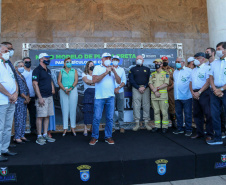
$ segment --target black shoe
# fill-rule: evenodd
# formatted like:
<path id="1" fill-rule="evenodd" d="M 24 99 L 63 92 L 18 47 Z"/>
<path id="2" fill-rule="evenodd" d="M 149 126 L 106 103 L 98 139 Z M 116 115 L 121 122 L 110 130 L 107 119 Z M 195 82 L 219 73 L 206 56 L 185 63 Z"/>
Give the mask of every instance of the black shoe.
<path id="1" fill-rule="evenodd" d="M 8 160 L 9 159 L 3 156 L 0 156 L 0 162 L 3 162 Z"/>
<path id="2" fill-rule="evenodd" d="M 9 151 L 5 153 L 2 153 L 2 155 L 7 156 L 14 156 L 18 154 L 15 152 L 11 152 Z"/>
<path id="3" fill-rule="evenodd" d="M 30 140 L 28 139 L 20 139 L 24 142 L 30 142 Z"/>
<path id="4" fill-rule="evenodd" d="M 162 131 L 163 134 L 167 133 L 168 128 L 167 130 L 167 128 L 163 128 Z"/>
<path id="5" fill-rule="evenodd" d="M 9 147 L 11 148 L 15 148 L 17 146 L 14 144 L 10 144 Z"/>
<path id="6" fill-rule="evenodd" d="M 155 127 L 155 128 L 152 129 L 152 133 L 153 132 L 156 133 L 154 132 L 159 132 L 160 129 Z"/>
<path id="7" fill-rule="evenodd" d="M 176 130 L 178 131 L 175 131 L 172 133 L 177 135 L 178 134 L 183 134 L 184 133 L 183 129 L 182 131 Z"/>

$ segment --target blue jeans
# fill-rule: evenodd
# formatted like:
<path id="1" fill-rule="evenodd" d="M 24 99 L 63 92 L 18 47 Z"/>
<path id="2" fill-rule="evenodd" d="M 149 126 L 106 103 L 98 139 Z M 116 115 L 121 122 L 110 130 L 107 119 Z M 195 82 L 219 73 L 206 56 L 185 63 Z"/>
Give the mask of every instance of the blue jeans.
<path id="1" fill-rule="evenodd" d="M 210 99 L 211 113 L 212 119 L 213 129 L 215 133 L 214 135 L 214 139 L 217 141 L 221 141 L 222 140 L 221 131 L 221 120 L 220 113 L 221 115 L 222 106 L 223 104 L 224 110 L 225 112 L 226 108 L 226 95 L 225 91 L 223 97 L 219 97 L 215 96 L 212 90 L 211 91 Z"/>
<path id="2" fill-rule="evenodd" d="M 175 100 L 175 107 L 177 122 L 177 129 L 180 131 L 184 130 L 183 125 L 184 122 L 183 111 L 185 115 L 185 121 L 186 131 L 192 131 L 192 99 L 187 99 L 189 100 Z"/>
<path id="3" fill-rule="evenodd" d="M 102 117 L 102 114 L 104 106 L 105 106 L 106 118 L 105 135 L 105 139 L 112 137 L 112 129 L 113 123 L 114 105 L 114 97 L 109 97 L 111 98 L 99 99 L 95 99 L 94 102 L 94 116 L 92 128 L 92 137 L 95 137 L 93 138 L 98 139 L 99 137 L 99 124 Z"/>

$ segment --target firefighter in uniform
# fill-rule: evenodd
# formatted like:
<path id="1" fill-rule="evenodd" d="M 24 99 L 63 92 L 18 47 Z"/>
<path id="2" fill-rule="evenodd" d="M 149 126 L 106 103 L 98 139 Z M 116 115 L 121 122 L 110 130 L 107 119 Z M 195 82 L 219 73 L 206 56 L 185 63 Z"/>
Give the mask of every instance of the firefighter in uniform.
<path id="1" fill-rule="evenodd" d="M 163 62 L 161 59 L 157 59 L 154 61 L 155 65 L 156 71 L 151 73 L 149 80 L 149 86 L 152 92 L 151 93 L 151 100 L 152 106 L 154 110 L 154 114 L 155 128 L 151 130 L 154 132 L 155 132 L 159 131 L 161 127 L 161 123 L 162 123 L 162 133 L 166 133 L 167 131 L 169 122 L 168 117 L 168 110 L 169 106 L 168 101 L 168 96 L 167 89 L 169 82 L 169 74 L 165 71 L 162 70 Z M 160 110 L 162 114 L 162 121 L 161 121 L 160 114 Z"/>
<path id="2" fill-rule="evenodd" d="M 174 92 L 174 83 L 173 78 L 174 68 L 171 67 L 167 64 L 169 64 L 168 57 L 165 56 L 161 58 L 163 61 L 163 65 L 162 69 L 168 73 L 169 75 L 169 84 L 167 88 L 168 94 L 169 110 L 170 119 L 172 122 L 172 127 L 176 127 L 175 119 L 176 121 L 175 109 Z"/>

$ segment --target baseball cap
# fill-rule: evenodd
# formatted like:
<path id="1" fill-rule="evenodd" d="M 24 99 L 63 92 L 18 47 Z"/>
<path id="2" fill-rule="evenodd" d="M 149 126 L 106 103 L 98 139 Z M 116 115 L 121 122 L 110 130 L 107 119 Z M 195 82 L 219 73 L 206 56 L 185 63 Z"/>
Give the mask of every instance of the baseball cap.
<path id="1" fill-rule="evenodd" d="M 193 57 L 189 57 L 187 60 L 187 62 L 191 62 L 195 60 L 195 58 Z"/>
<path id="2" fill-rule="evenodd" d="M 199 52 L 195 54 L 194 57 L 200 57 L 200 56 L 205 58 L 205 53 L 203 52 Z"/>
<path id="3" fill-rule="evenodd" d="M 155 58 L 154 63 L 157 62 L 161 62 L 162 63 L 163 62 L 162 59 L 156 59 Z"/>
<path id="4" fill-rule="evenodd" d="M 111 54 L 109 53 L 103 53 L 102 56 L 102 58 L 109 57 L 111 57 Z"/>
<path id="5" fill-rule="evenodd" d="M 168 60 L 168 57 L 164 56 L 160 59 L 164 60 Z"/>
<path id="6" fill-rule="evenodd" d="M 119 56 L 118 55 L 114 55 L 112 58 L 112 59 L 116 59 L 120 60 Z"/>
<path id="7" fill-rule="evenodd" d="M 42 57 L 51 58 L 51 56 L 50 56 L 46 53 L 42 53 L 40 54 L 39 55 L 39 59 L 44 58 Z"/>

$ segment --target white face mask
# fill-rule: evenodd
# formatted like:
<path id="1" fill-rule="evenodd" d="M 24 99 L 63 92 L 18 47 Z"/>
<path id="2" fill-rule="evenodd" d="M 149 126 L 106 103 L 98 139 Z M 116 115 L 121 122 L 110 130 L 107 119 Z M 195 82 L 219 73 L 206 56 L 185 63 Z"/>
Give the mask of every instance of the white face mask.
<path id="1" fill-rule="evenodd" d="M 194 65 L 199 66 L 200 65 L 200 61 L 196 59 L 194 61 Z"/>
<path id="2" fill-rule="evenodd" d="M 19 67 L 18 70 L 18 72 L 23 73 L 24 71 L 24 67 Z"/>
<path id="3" fill-rule="evenodd" d="M 120 63 L 116 60 L 115 60 L 112 62 L 114 66 L 118 66 L 118 63 Z"/>
<path id="4" fill-rule="evenodd" d="M 142 60 L 141 59 L 137 59 L 136 62 L 137 65 L 141 65 L 142 64 Z"/>
<path id="5" fill-rule="evenodd" d="M 14 54 L 14 50 L 9 50 L 10 57 L 12 57 Z"/>
<path id="6" fill-rule="evenodd" d="M 104 62 L 105 66 L 110 66 L 111 62 L 111 60 L 105 60 Z"/>
<path id="7" fill-rule="evenodd" d="M 216 55 L 220 58 L 224 56 L 223 52 L 222 54 L 223 51 L 221 50 L 217 50 L 216 53 Z"/>
<path id="8" fill-rule="evenodd" d="M 6 61 L 8 61 L 10 56 L 9 52 L 2 54 L 2 58 Z"/>

